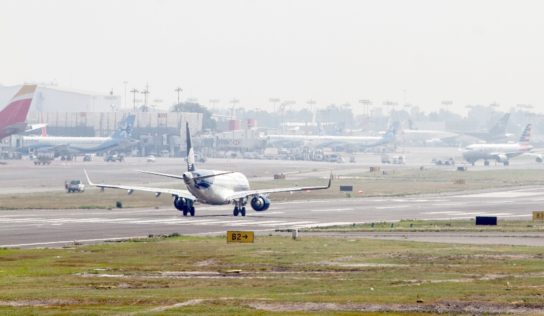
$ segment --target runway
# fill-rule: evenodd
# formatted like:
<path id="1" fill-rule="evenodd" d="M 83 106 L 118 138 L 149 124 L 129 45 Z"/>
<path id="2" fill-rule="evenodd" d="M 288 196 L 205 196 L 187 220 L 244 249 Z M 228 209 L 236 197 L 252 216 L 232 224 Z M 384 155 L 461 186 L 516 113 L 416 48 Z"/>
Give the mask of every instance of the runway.
<path id="1" fill-rule="evenodd" d="M 259 213 L 249 209 L 247 217 L 234 217 L 230 206 L 213 207 L 198 205 L 196 217 L 184 217 L 173 208 L 155 209 L 116 209 L 110 210 L 94 209 L 42 210 L 17 210 L 0 212 L 0 247 L 56 247 L 72 244 L 76 241 L 83 243 L 93 243 L 102 241 L 171 233 L 202 235 L 207 234 L 221 234 L 228 230 L 251 230 L 261 233 L 272 232 L 277 229 L 300 228 L 411 219 L 442 220 L 449 219 L 471 219 L 478 215 L 497 216 L 501 219 L 530 219 L 533 211 L 542 209 L 544 201 L 544 189 L 537 187 L 524 188 L 484 192 L 385 198 L 350 198 L 329 200 L 298 201 L 274 203 L 268 211 Z"/>

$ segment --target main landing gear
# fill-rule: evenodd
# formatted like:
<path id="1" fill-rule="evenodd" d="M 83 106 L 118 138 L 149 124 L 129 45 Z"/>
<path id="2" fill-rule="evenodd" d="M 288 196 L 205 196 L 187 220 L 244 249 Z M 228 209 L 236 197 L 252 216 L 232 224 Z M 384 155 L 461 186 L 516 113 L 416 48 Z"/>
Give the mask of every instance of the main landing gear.
<path id="1" fill-rule="evenodd" d="M 186 206 L 184 210 L 183 208 L 183 216 L 189 216 L 187 215 L 194 216 L 195 214 L 195 210 L 194 206 L 190 205 L 192 206 Z"/>
<path id="2" fill-rule="evenodd" d="M 246 210 L 245 205 L 247 202 L 247 200 L 245 199 L 240 199 L 236 201 L 234 201 L 235 205 L 234 209 L 233 210 L 233 215 L 236 216 L 240 216 L 238 215 L 245 217 L 246 215 Z"/>

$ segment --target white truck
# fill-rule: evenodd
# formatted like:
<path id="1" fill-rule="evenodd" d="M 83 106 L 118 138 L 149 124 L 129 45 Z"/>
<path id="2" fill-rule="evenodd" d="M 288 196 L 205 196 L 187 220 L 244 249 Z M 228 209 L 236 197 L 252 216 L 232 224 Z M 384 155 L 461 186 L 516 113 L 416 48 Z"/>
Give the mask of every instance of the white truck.
<path id="1" fill-rule="evenodd" d="M 67 193 L 78 192 L 84 192 L 85 190 L 85 185 L 79 180 L 72 180 L 68 182 L 67 180 L 65 183 L 65 188 L 67 192 Z"/>

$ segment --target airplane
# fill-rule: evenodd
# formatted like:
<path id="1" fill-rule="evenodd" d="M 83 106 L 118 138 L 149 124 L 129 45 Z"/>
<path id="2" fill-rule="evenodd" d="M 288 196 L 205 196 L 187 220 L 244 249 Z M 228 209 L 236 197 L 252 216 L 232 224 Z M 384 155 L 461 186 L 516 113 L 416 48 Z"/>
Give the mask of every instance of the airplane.
<path id="1" fill-rule="evenodd" d="M 506 129 L 510 115 L 510 113 L 507 113 L 502 116 L 492 128 L 485 132 L 460 132 L 463 134 L 477 138 L 483 140 L 487 142 L 494 142 L 504 140 L 513 135 L 512 134 L 506 133 Z"/>
<path id="2" fill-rule="evenodd" d="M 382 136 L 355 136 L 349 135 L 345 136 L 327 135 L 267 135 L 269 142 L 274 143 L 297 142 L 308 142 L 318 146 L 345 145 L 353 145 L 363 149 L 387 145 L 395 143 L 400 130 L 400 122 L 394 122 Z"/>
<path id="3" fill-rule="evenodd" d="M 251 189 L 247 177 L 239 172 L 197 169 L 195 165 L 195 157 L 188 122 L 186 128 L 187 156 L 187 171 L 180 175 L 146 171 L 139 171 L 143 173 L 183 180 L 186 190 L 180 189 L 155 188 L 125 185 L 99 184 L 92 182 L 86 170 L 84 171 L 88 184 L 102 189 L 109 188 L 127 190 L 129 195 L 136 191 L 142 191 L 153 192 L 157 198 L 163 193 L 172 195 L 174 208 L 182 212 L 184 216 L 195 216 L 195 202 L 212 205 L 234 204 L 233 216 L 246 216 L 245 206 L 249 201 L 252 208 L 257 212 L 266 211 L 270 206 L 271 202 L 268 197 L 269 194 L 285 192 L 321 190 L 330 188 L 332 180 L 332 173 L 326 186 L 289 187 L 285 188 L 259 189 Z"/>
<path id="4" fill-rule="evenodd" d="M 4 107 L 0 113 L 0 140 L 11 135 L 30 131 L 41 128 L 46 124 L 26 124 L 26 118 L 32 102 L 35 91 L 37 87 L 36 85 L 23 85 L 20 90 L 16 93 L 7 106 Z"/>
<path id="5" fill-rule="evenodd" d="M 474 144 L 467 146 L 463 152 L 463 158 L 474 166 L 476 161 L 483 159 L 486 166 L 489 165 L 489 160 L 495 160 L 500 163 L 502 163 L 506 166 L 509 165 L 509 159 L 530 152 L 533 147 L 529 144 L 531 133 L 531 124 L 528 124 L 523 131 L 518 143 L 504 143 Z"/>
<path id="6" fill-rule="evenodd" d="M 42 152 L 54 152 L 56 156 L 71 156 L 75 154 L 95 153 L 100 152 L 110 151 L 115 149 L 128 147 L 136 143 L 136 140 L 131 139 L 130 135 L 134 126 L 135 114 L 128 114 L 119 124 L 118 130 L 108 137 L 76 137 L 50 136 L 44 135 L 43 130 L 41 136 L 23 136 L 22 143 L 22 148 Z"/>

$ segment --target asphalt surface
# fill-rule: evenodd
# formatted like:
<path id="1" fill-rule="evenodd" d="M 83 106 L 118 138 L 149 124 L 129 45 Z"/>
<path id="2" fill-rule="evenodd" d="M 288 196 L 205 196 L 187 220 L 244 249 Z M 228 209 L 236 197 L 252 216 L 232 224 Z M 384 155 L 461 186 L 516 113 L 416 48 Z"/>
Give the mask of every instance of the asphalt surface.
<path id="1" fill-rule="evenodd" d="M 198 204 L 196 217 L 184 217 L 172 207 L 163 209 L 61 210 L 0 210 L 0 247 L 56 247 L 70 244 L 74 242 L 93 243 L 101 241 L 170 233 L 191 234 L 223 234 L 227 230 L 252 230 L 263 233 L 273 232 L 277 229 L 286 229 L 412 219 L 471 219 L 478 215 L 488 215 L 497 216 L 501 219 L 530 219 L 532 211 L 544 209 L 544 189 L 534 187 L 472 194 L 465 193 L 399 198 L 356 198 L 337 200 L 296 201 L 275 203 L 272 196 L 272 206 L 268 211 L 259 213 L 252 211 L 248 206 L 248 217 L 233 217 L 231 206 L 212 207 Z M 180 174 L 186 169 L 182 158 L 157 158 L 156 162 L 148 163 L 145 158 L 128 158 L 124 163 L 109 163 L 96 156 L 92 162 L 68 162 L 54 161 L 50 166 L 35 166 L 30 160 L 8 161 L 0 167 L 0 194 L 26 193 L 31 198 L 32 193 L 63 191 L 65 180 L 84 178 L 83 169 L 87 169 L 95 182 L 134 184 L 148 186 L 172 185 L 170 179 L 165 180 L 160 177 L 144 177 L 134 170 L 141 169 Z M 341 164 L 322 162 L 266 160 L 210 159 L 199 167 L 210 169 L 243 171 L 251 182 L 270 180 L 274 174 L 282 172 L 288 174 L 290 179 L 328 177 L 331 169 L 337 175 L 355 173 L 380 164 L 381 154 L 371 153 L 356 154 L 356 163 Z M 433 236 L 410 234 L 395 235 L 391 234 L 359 234 L 366 238 L 389 238 L 453 242 L 543 245 L 544 235 L 530 238 L 513 234 L 488 238 L 477 238 L 460 234 Z M 455 169 L 455 166 L 435 166 L 429 161 L 434 157 L 442 158 L 453 157 L 459 162 L 459 152 L 457 148 L 407 148 L 398 153 L 406 156 L 406 165 L 382 165 L 382 169 L 393 168 L 411 168 L 423 166 L 427 168 Z M 540 169 L 544 167 L 530 159 L 515 159 L 508 168 L 500 165 L 470 167 L 471 171 L 511 168 L 528 169 Z"/>
<path id="2" fill-rule="evenodd" d="M 412 219 L 442 220 L 447 219 L 471 219 L 477 216 L 496 216 L 500 219 L 530 219 L 534 210 L 541 210 L 544 202 L 544 188 L 530 187 L 508 190 L 428 196 L 423 196 L 400 198 L 349 198 L 338 200 L 294 201 L 290 202 L 274 203 L 268 211 L 258 213 L 248 209 L 248 217 L 233 217 L 231 206 L 223 206 L 213 207 L 198 204 L 195 217 L 184 217 L 173 208 L 154 209 L 72 210 L 17 210 L 0 212 L 0 247 L 57 247 L 71 244 L 75 241 L 85 243 L 93 243 L 102 241 L 171 233 L 188 234 L 223 234 L 228 230 L 251 230 L 262 233 L 272 232 L 278 229 L 286 229 Z M 530 236 L 506 233 L 485 239 L 485 243 L 520 244 L 544 246 L 544 233 Z M 425 237 L 407 234 L 402 234 L 396 239 L 402 239 L 470 243 L 478 243 L 478 239 L 475 235 L 451 234 L 439 237 L 435 235 Z M 380 238 L 379 233 L 367 237 Z M 385 235 L 381 238 L 395 238 Z"/>

